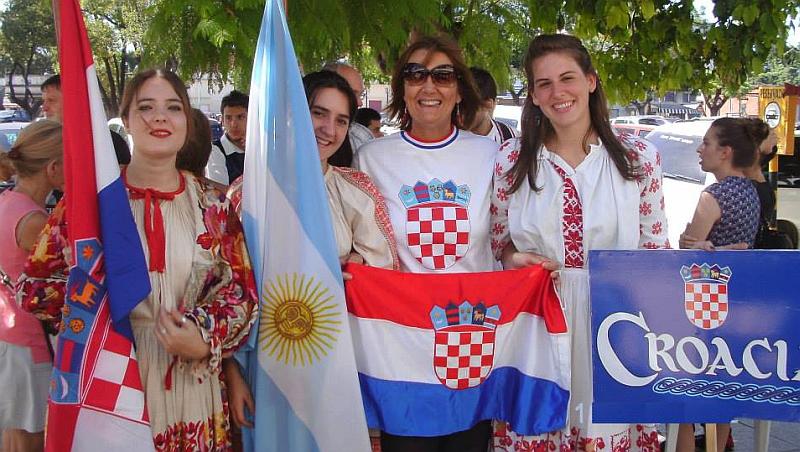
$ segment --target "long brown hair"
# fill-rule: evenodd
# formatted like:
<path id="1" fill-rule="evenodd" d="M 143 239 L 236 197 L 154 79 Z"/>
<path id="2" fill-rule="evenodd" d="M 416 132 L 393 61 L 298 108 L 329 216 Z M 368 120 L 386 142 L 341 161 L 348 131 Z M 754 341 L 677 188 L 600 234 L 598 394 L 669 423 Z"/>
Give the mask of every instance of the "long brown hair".
<path id="1" fill-rule="evenodd" d="M 412 54 L 418 50 L 428 50 L 428 59 L 436 52 L 442 53 L 450 59 L 457 75 L 457 85 L 461 101 L 451 113 L 451 124 L 462 129 L 468 128 L 473 122 L 481 103 L 471 72 L 465 62 L 462 51 L 458 45 L 452 38 L 444 36 L 427 36 L 419 39 L 408 46 L 398 59 L 394 68 L 391 82 L 392 100 L 386 108 L 392 118 L 399 119 L 401 130 L 409 130 L 412 125 L 412 118 L 406 113 L 406 104 L 404 99 L 405 89 L 403 77 L 403 71 Z"/>
<path id="2" fill-rule="evenodd" d="M 590 127 L 583 139 L 583 147 L 587 147 L 592 130 L 598 135 L 615 165 L 625 179 L 631 180 L 636 177 L 637 169 L 628 157 L 629 150 L 621 144 L 612 130 L 608 118 L 607 102 L 600 79 L 592 64 L 590 55 L 579 39 L 572 36 L 561 34 L 538 35 L 532 40 L 528 48 L 523 62 L 528 83 L 528 95 L 525 100 L 521 118 L 521 147 L 518 159 L 510 170 L 513 177 L 511 193 L 517 191 L 526 177 L 532 190 L 539 191 L 540 187 L 535 186 L 538 172 L 538 158 L 542 144 L 556 133 L 550 121 L 532 101 L 534 86 L 533 61 L 551 53 L 560 53 L 570 56 L 578 64 L 584 75 L 594 75 L 597 80 L 595 90 L 589 96 Z"/>

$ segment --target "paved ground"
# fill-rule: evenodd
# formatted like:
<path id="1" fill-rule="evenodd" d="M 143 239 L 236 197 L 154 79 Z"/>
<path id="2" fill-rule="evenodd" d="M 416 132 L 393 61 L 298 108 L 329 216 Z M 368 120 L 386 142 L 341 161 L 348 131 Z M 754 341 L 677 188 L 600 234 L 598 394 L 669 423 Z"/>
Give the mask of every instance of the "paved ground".
<path id="1" fill-rule="evenodd" d="M 800 452 L 800 424 L 796 423 L 775 422 L 771 422 L 769 445 L 768 451 L 772 452 Z M 745 419 L 739 421 L 733 425 L 733 431 L 735 446 L 735 451 L 747 452 L 755 450 L 754 443 L 754 420 Z"/>
<path id="2" fill-rule="evenodd" d="M 800 423 L 772 422 L 770 428 L 770 434 L 768 452 L 800 452 Z M 748 452 L 755 451 L 755 438 L 754 421 L 749 419 L 744 419 L 734 423 L 732 428 L 734 437 L 734 452 Z M 663 434 L 666 430 L 662 424 L 658 430 Z M 698 448 L 698 452 L 705 449 Z"/>

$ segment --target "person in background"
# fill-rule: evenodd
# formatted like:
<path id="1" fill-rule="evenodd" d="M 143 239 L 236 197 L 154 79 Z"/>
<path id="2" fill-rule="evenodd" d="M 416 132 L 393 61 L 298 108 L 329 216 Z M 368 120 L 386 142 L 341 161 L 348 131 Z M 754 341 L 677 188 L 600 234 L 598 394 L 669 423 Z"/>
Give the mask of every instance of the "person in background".
<path id="1" fill-rule="evenodd" d="M 177 155 L 192 134 L 191 109 L 184 83 L 173 72 L 151 69 L 136 74 L 128 83 L 120 108 L 120 115 L 136 146 L 131 161 L 121 174 L 148 265 L 151 293 L 129 314 L 154 444 L 160 450 L 228 450 L 231 446 L 227 404 L 221 372 L 222 356 L 234 352 L 247 336 L 257 313 L 257 298 L 253 274 L 241 226 L 224 194 L 189 173 L 178 170 L 175 165 Z M 25 309 L 57 327 L 60 323 L 69 270 L 73 264 L 63 200 L 55 209 L 29 258 L 18 287 L 18 300 Z"/>
<path id="2" fill-rule="evenodd" d="M 343 147 L 333 158 L 331 164 L 341 167 L 350 167 L 360 147 L 366 143 L 374 139 L 372 132 L 366 127 L 352 120 L 348 133 L 349 140 Z M 344 63 L 335 62 L 324 65 L 323 70 L 331 71 L 336 73 L 343 77 L 348 83 L 356 99 L 357 107 L 362 107 L 365 90 L 363 79 L 359 71 L 353 67 Z"/>
<path id="3" fill-rule="evenodd" d="M 400 120 L 402 132 L 366 143 L 357 154 L 357 168 L 370 176 L 387 203 L 402 271 L 418 273 L 492 272 L 495 264 L 490 241 L 490 201 L 496 142 L 466 131 L 467 125 L 472 124 L 480 104 L 480 100 L 458 44 L 449 37 L 421 37 L 409 45 L 398 59 L 391 81 L 393 97 L 388 109 L 391 116 Z M 381 432 L 381 447 L 384 452 L 415 451 L 446 452 L 486 452 L 491 430 L 490 420 L 478 420 L 464 430 L 433 437 L 402 436 Z M 454 229 L 442 234 L 419 233 L 420 222 L 407 222 L 411 208 L 440 197 L 464 208 L 469 219 L 468 224 L 452 221 Z M 470 193 L 468 197 L 457 198 L 458 194 Z"/>
<path id="4" fill-rule="evenodd" d="M 302 77 L 317 143 L 321 168 L 324 178 L 339 257 L 343 262 L 353 253 L 359 254 L 366 265 L 398 270 L 399 266 L 392 226 L 387 220 L 388 216 L 385 202 L 367 175 L 352 169 L 335 167 L 328 161 L 347 141 L 347 130 L 356 110 L 356 99 L 346 81 L 336 73 L 329 71 L 319 71 Z M 238 365 L 233 359 L 226 359 L 223 364 L 228 384 L 232 418 L 237 426 L 253 427 L 245 412 L 245 407 L 252 416 L 255 409 L 253 397 Z M 232 205 L 239 211 L 243 178 L 239 178 L 230 186 L 229 193 Z M 370 432 L 376 443 L 378 432 Z"/>
<path id="5" fill-rule="evenodd" d="M 658 449 L 658 435 L 653 425 L 599 424 L 592 422 L 593 403 L 588 255 L 591 250 L 618 250 L 668 248 L 660 157 L 653 145 L 633 137 L 620 141 L 611 129 L 602 83 L 582 42 L 573 36 L 561 34 L 538 35 L 530 43 L 523 61 L 529 89 L 522 115 L 522 137 L 504 142 L 496 158 L 492 211 L 492 247 L 506 269 L 539 264 L 550 270 L 559 269 L 559 292 L 567 319 L 571 344 L 571 380 L 568 425 L 560 431 L 528 437 L 513 432 L 514 426 L 499 421 L 494 436 L 496 446 L 513 445 L 512 450 L 527 448 L 538 450 L 637 450 L 650 451 Z"/>
<path id="6" fill-rule="evenodd" d="M 702 192 L 692 220 L 687 226 L 680 240 L 680 247 L 708 250 L 729 248 L 740 249 L 753 248 L 762 218 L 762 206 L 756 186 L 746 173 L 758 163 L 759 148 L 769 136 L 770 128 L 764 121 L 744 118 L 721 118 L 714 121 L 706 133 L 698 150 L 701 169 L 713 173 L 717 181 Z M 681 424 L 679 428 L 678 452 L 694 451 L 695 447 L 693 424 Z M 719 452 L 723 451 L 730 435 L 730 424 L 717 424 L 717 442 Z"/>
<path id="7" fill-rule="evenodd" d="M 754 247 L 767 249 L 776 247 L 785 248 L 792 248 L 793 244 L 788 241 L 780 246 L 776 243 L 770 243 L 770 237 L 769 225 L 774 217 L 776 205 L 776 197 L 771 185 L 764 176 L 764 171 L 770 160 L 775 156 L 777 149 L 777 136 L 774 129 L 769 128 L 769 132 L 759 145 L 757 151 L 757 155 L 753 165 L 746 169 L 745 174 L 753 183 L 757 191 L 761 207 L 760 224 Z M 764 128 L 759 125 L 764 121 L 758 118 L 751 118 L 756 129 L 763 132 Z M 759 139 L 763 133 L 759 133 L 754 139 Z"/>
<path id="8" fill-rule="evenodd" d="M 358 109 L 355 116 L 355 120 L 357 123 L 367 127 L 375 138 L 380 138 L 384 136 L 384 133 L 380 131 L 381 125 L 381 117 L 379 112 L 371 108 L 365 107 Z"/>
<path id="9" fill-rule="evenodd" d="M 205 175 L 209 179 L 226 186 L 242 175 L 244 167 L 244 160 L 246 143 L 247 119 L 249 97 L 244 93 L 234 90 L 224 97 L 221 102 L 222 122 L 225 132 L 221 139 L 213 143 L 213 148 L 206 169 Z"/>
<path id="10" fill-rule="evenodd" d="M 41 88 L 43 101 L 42 110 L 45 118 L 62 123 L 63 109 L 60 74 L 56 74 L 48 78 L 42 83 Z M 126 165 L 130 162 L 131 156 L 130 150 L 125 139 L 115 132 L 110 130 L 115 153 L 117 160 L 120 165 Z"/>
<path id="11" fill-rule="evenodd" d="M 476 67 L 471 67 L 470 69 L 481 97 L 481 107 L 472 126 L 471 131 L 476 134 L 486 136 L 501 145 L 506 140 L 516 136 L 515 131 L 507 125 L 492 118 L 496 104 L 497 92 L 497 87 L 495 81 L 489 72 L 483 69 Z"/>
<path id="12" fill-rule="evenodd" d="M 45 416 L 52 363 L 52 353 L 47 335 L 41 323 L 31 314 L 22 310 L 16 303 L 13 285 L 21 274 L 27 258 L 47 220 L 45 205 L 48 194 L 54 189 L 62 189 L 64 184 L 63 163 L 62 126 L 48 119 L 33 123 L 22 130 L 14 145 L 8 153 L 0 153 L 0 169 L 17 175 L 16 186 L 0 194 L 0 380 L 2 387 L 0 394 L 0 450 L 7 452 L 30 452 L 43 450 Z"/>
<path id="13" fill-rule="evenodd" d="M 177 154 L 176 161 L 176 167 L 180 170 L 184 170 L 191 173 L 196 177 L 211 185 L 222 192 L 227 192 L 227 187 L 205 177 L 205 172 L 212 149 L 212 138 L 210 125 L 207 117 L 200 109 L 192 108 L 191 117 L 193 133 L 187 137 L 187 142 L 183 149 Z"/>

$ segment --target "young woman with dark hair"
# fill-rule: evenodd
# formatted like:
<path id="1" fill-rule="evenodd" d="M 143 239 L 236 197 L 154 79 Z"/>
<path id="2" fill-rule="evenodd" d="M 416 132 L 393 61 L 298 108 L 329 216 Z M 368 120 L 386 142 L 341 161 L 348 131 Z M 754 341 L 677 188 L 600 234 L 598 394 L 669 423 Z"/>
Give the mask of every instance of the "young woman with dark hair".
<path id="1" fill-rule="evenodd" d="M 658 448 L 657 434 L 653 426 L 619 424 L 596 424 L 592 422 L 592 379 L 588 252 L 594 249 L 668 248 L 659 156 L 653 145 L 629 135 L 617 138 L 611 130 L 601 81 L 583 44 L 576 37 L 556 34 L 538 36 L 529 45 L 524 62 L 528 83 L 528 94 L 523 109 L 521 138 L 505 141 L 496 159 L 492 213 L 493 250 L 506 269 L 536 264 L 552 270 L 559 269 L 559 293 L 564 304 L 570 332 L 572 374 L 569 423 L 564 430 L 533 437 L 523 437 L 513 432 L 513 425 L 498 424 L 495 434 L 495 446 L 531 447 L 552 450 L 654 450 Z"/>
<path id="2" fill-rule="evenodd" d="M 193 130 L 188 96 L 183 82 L 172 71 L 148 70 L 135 75 L 127 85 L 121 106 L 121 116 L 126 128 L 134 139 L 134 152 L 130 163 L 122 173 L 134 219 L 148 263 L 151 292 L 131 313 L 130 318 L 154 444 L 157 450 L 229 450 L 230 444 L 227 402 L 224 398 L 220 364 L 223 354 L 231 353 L 246 339 L 256 315 L 257 299 L 253 276 L 241 226 L 224 195 L 189 172 L 180 171 L 176 166 L 177 155 Z M 42 319 L 59 326 L 69 271 L 73 263 L 72 253 L 67 249 L 69 231 L 62 202 L 55 209 L 25 268 L 20 287 L 22 306 Z"/>
<path id="3" fill-rule="evenodd" d="M 309 106 L 313 130 L 317 143 L 321 168 L 324 178 L 339 257 L 344 260 L 354 252 L 363 258 L 366 265 L 398 270 L 399 266 L 393 232 L 384 200 L 367 175 L 353 169 L 336 167 L 329 163 L 331 156 L 340 151 L 343 145 L 348 143 L 348 129 L 356 110 L 356 101 L 354 93 L 344 78 L 332 71 L 321 71 L 308 74 L 302 79 Z M 252 427 L 245 413 L 245 408 L 254 413 L 253 397 L 238 365 L 232 360 L 226 360 L 224 366 L 229 388 L 232 417 L 238 426 Z M 229 192 L 233 204 L 238 211 L 241 201 L 243 175 L 231 185 Z"/>

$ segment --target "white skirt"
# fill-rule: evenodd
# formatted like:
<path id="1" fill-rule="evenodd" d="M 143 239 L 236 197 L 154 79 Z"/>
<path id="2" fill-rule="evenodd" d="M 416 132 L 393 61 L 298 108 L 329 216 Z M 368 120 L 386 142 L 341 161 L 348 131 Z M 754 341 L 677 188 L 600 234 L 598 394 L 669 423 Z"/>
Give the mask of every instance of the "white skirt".
<path id="1" fill-rule="evenodd" d="M 33 433 L 44 431 L 50 377 L 52 372 L 52 366 L 49 362 L 34 364 L 29 348 L 0 341 L 0 429 L 20 429 Z"/>
<path id="2" fill-rule="evenodd" d="M 598 451 L 638 450 L 645 451 L 658 450 L 657 432 L 654 425 L 619 424 L 596 424 L 592 422 L 592 354 L 591 314 L 589 290 L 589 272 L 584 269 L 561 269 L 560 274 L 560 286 L 558 290 L 568 323 L 571 346 L 571 376 L 570 399 L 567 426 L 561 431 L 535 436 L 517 435 L 513 430 L 513 426 L 502 423 L 496 423 L 493 441 L 494 451 L 532 450 L 537 447 L 543 447 L 547 450 L 562 450 L 575 451 L 586 450 L 590 443 L 594 442 L 594 449 Z"/>

